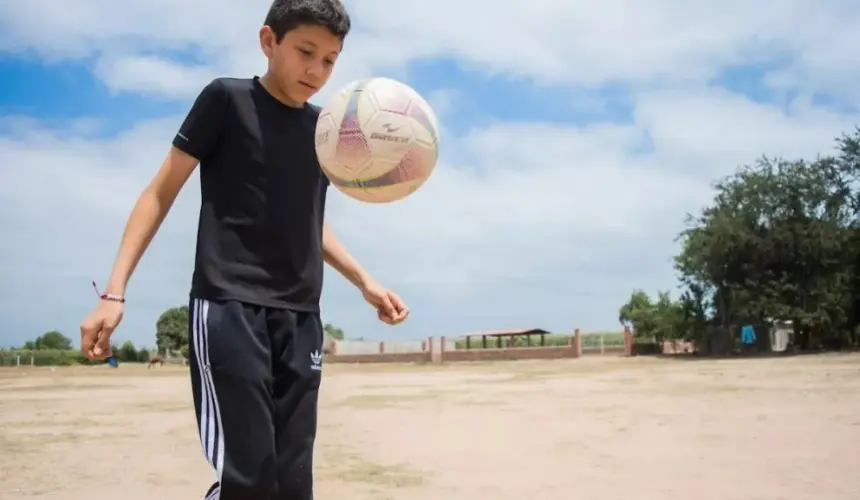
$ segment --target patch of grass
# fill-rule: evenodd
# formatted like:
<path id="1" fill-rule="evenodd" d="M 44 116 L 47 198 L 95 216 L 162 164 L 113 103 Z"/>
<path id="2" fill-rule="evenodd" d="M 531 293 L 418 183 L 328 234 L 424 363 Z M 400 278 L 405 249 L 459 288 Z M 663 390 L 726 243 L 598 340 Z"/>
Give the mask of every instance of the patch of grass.
<path id="1" fill-rule="evenodd" d="M 425 478 L 422 473 L 403 464 L 382 464 L 365 458 L 359 455 L 347 452 L 340 447 L 330 446 L 323 448 L 325 463 L 321 475 L 329 479 L 347 482 L 399 488 L 405 488 L 422 486 L 425 482 Z"/>
<path id="2" fill-rule="evenodd" d="M 372 394 L 354 395 L 342 400 L 334 406 L 367 409 L 376 409 L 409 406 L 418 406 L 425 403 L 434 403 L 443 402 L 447 405 L 466 406 L 481 406 L 504 407 L 509 403 L 499 398 L 485 397 L 480 394 L 471 394 L 466 391 L 431 390 L 415 394 Z"/>
<path id="3" fill-rule="evenodd" d="M 644 380 L 640 378 L 629 376 L 617 376 L 613 377 L 607 377 L 601 380 L 601 382 L 605 382 L 614 385 L 619 385 L 627 387 L 635 386 L 639 386 L 643 384 Z"/>
<path id="4" fill-rule="evenodd" d="M 389 383 L 369 383 L 361 385 L 362 389 L 370 390 L 374 391 L 379 390 L 385 391 L 386 390 L 414 390 L 416 391 L 430 389 L 438 385 L 432 382 L 426 383 L 411 383 L 407 384 Z"/>
<path id="5" fill-rule="evenodd" d="M 7 380 L 11 379 L 24 380 L 43 378 L 67 379 L 96 378 L 108 377 L 112 379 L 130 377 L 156 377 L 165 376 L 169 377 L 188 376 L 188 367 L 174 364 L 148 369 L 146 364 L 140 363 L 122 363 L 117 369 L 105 365 L 89 366 L 27 367 L 0 367 L 0 380 Z"/>
<path id="6" fill-rule="evenodd" d="M 397 488 L 416 487 L 420 486 L 424 483 L 424 479 L 422 475 L 403 465 L 392 465 L 388 466 L 364 460 L 359 461 L 357 460 L 339 477 L 346 482 L 355 482 L 388 486 L 393 486 Z"/>
<path id="7" fill-rule="evenodd" d="M 188 402 L 168 401 L 153 401 L 141 403 L 136 405 L 137 409 L 144 412 L 162 413 L 163 412 L 181 412 L 190 411 L 193 407 L 192 403 Z"/>
<path id="8" fill-rule="evenodd" d="M 695 395 L 735 394 L 745 392 L 750 392 L 766 390 L 766 388 L 760 387 L 729 384 L 686 383 L 680 382 L 673 382 L 647 389 L 650 394 L 655 392 L 667 395 L 685 397 Z"/>
<path id="9" fill-rule="evenodd" d="M 74 443 L 81 443 L 92 439 L 91 437 L 81 433 L 67 432 L 60 433 L 59 432 L 19 432 L 12 435 L 4 433 L 0 433 L 0 448 L 5 453 L 39 453 L 43 452 L 45 448 L 50 446 Z"/>
<path id="10" fill-rule="evenodd" d="M 425 363 L 330 363 L 325 366 L 324 371 L 324 375 L 336 376 L 342 374 L 350 374 L 354 373 L 365 374 L 411 372 L 426 373 L 445 371 L 449 370 L 449 367 L 445 365 Z"/>
<path id="11" fill-rule="evenodd" d="M 351 396 L 340 401 L 336 406 L 358 408 L 377 408 L 417 404 L 437 400 L 451 394 L 441 391 L 428 391 L 418 394 L 367 394 Z"/>
<path id="12" fill-rule="evenodd" d="M 40 420 L 21 420 L 4 422 L 3 427 L 17 429 L 39 429 L 65 427 L 71 427 L 78 429 L 103 426 L 105 422 L 92 417 L 79 417 L 81 418 L 62 419 L 56 420 L 52 419 L 48 421 Z"/>
<path id="13" fill-rule="evenodd" d="M 625 406 L 621 405 L 613 405 L 609 406 L 603 405 L 605 406 L 595 406 L 585 407 L 581 410 L 588 414 L 592 414 L 599 415 L 603 416 L 613 414 L 625 410 Z"/>
<path id="14" fill-rule="evenodd" d="M 68 383 L 62 380 L 57 380 L 50 384 L 22 385 L 3 386 L 3 392 L 23 392 L 27 393 L 32 392 L 55 391 L 61 392 L 72 391 L 87 391 L 101 389 L 120 389 L 131 387 L 127 385 L 111 384 L 92 384 Z"/>
<path id="15" fill-rule="evenodd" d="M 482 398 L 466 397 L 464 398 L 459 398 L 453 401 L 453 403 L 462 406 L 467 406 L 474 407 L 472 406 L 493 407 L 506 407 L 510 403 L 502 399 L 492 398 Z"/>
<path id="16" fill-rule="evenodd" d="M 129 376 L 146 377 L 188 377 L 189 373 L 189 367 L 185 366 L 166 366 L 162 367 L 155 367 L 149 370 L 145 369 L 139 371 L 128 373 Z"/>
<path id="17" fill-rule="evenodd" d="M 553 443 L 552 448 L 557 451 L 569 453 L 576 452 L 584 452 L 590 450 L 590 445 L 586 441 L 582 440 L 559 440 Z"/>
<path id="18" fill-rule="evenodd" d="M 503 377 L 493 380 L 489 380 L 486 382 L 493 384 L 505 384 L 513 382 L 534 382 L 568 377 L 572 376 L 576 372 L 562 372 L 555 370 L 535 370 L 531 371 L 525 371 L 515 372 Z"/>
<path id="19" fill-rule="evenodd" d="M 8 434 L 5 426 L 0 428 L 0 450 L 3 450 L 3 454 L 7 456 L 29 452 L 38 452 L 38 449 L 34 450 L 28 447 L 26 442 L 23 440 L 14 438 L 9 434 Z"/>
<path id="20" fill-rule="evenodd" d="M 643 368 L 647 371 L 651 371 L 655 366 L 648 366 L 628 360 L 608 360 L 560 360 L 536 366 L 534 365 L 499 373 L 505 375 L 496 379 L 486 381 L 495 384 L 504 384 L 514 382 L 529 382 L 565 378 L 578 378 L 605 375 L 616 373 L 627 372 L 634 368 Z M 634 380 L 633 377 L 626 376 L 622 379 Z"/>

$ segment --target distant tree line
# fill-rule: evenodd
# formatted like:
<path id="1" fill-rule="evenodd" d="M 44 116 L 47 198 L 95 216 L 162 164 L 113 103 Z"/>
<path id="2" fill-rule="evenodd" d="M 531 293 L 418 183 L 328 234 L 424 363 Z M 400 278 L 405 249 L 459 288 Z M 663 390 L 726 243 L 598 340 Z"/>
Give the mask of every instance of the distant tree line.
<path id="1" fill-rule="evenodd" d="M 745 165 L 714 184 L 715 198 L 697 214 L 688 214 L 685 229 L 678 237 L 681 248 L 674 261 L 681 292 L 677 301 L 664 291 L 653 298 L 642 290 L 635 290 L 619 311 L 619 322 L 631 327 L 637 336 L 657 339 L 705 339 L 714 328 L 733 330 L 744 324 L 768 324 L 775 320 L 792 323 L 794 346 L 799 349 L 838 348 L 857 345 L 860 322 L 860 129 L 836 138 L 836 153 L 811 160 L 762 157 L 751 165 Z"/>
<path id="2" fill-rule="evenodd" d="M 0 366 L 13 366 L 19 363 L 28 365 L 32 364 L 38 366 L 66 366 L 78 364 L 92 364 L 78 349 L 74 347 L 70 338 L 58 331 L 52 330 L 24 343 L 21 347 L 9 349 L 0 349 Z M 131 340 L 124 342 L 120 345 L 113 345 L 112 349 L 115 357 L 121 362 L 149 362 L 150 352 L 146 347 L 137 348 Z"/>
<path id="3" fill-rule="evenodd" d="M 61 366 L 92 363 L 73 344 L 71 339 L 60 332 L 55 330 L 47 332 L 32 340 L 25 342 L 21 347 L 9 349 L 0 349 L 0 366 L 10 366 L 18 363 L 42 366 Z M 165 310 L 156 321 L 155 341 L 157 354 L 168 357 L 179 356 L 187 359 L 189 355 L 189 307 L 184 305 Z M 131 340 L 112 346 L 113 353 L 119 362 L 148 362 L 153 353 L 146 347 L 137 348 Z M 327 323 L 324 327 L 326 338 L 344 340 L 344 330 Z"/>

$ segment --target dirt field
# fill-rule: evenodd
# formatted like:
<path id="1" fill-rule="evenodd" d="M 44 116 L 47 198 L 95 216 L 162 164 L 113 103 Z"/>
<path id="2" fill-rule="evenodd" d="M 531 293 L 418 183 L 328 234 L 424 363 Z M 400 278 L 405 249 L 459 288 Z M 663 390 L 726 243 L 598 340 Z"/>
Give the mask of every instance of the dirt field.
<path id="1" fill-rule="evenodd" d="M 785 359 L 710 361 L 664 361 L 652 359 L 588 358 L 579 360 L 502 362 L 434 367 L 396 366 L 326 366 L 317 462 L 318 500 L 509 500 L 534 499 L 639 500 L 858 500 L 860 492 L 860 356 L 830 355 Z M 39 498 L 60 499 L 188 500 L 200 498 L 213 477 L 200 448 L 189 396 L 187 370 L 180 368 L 147 369 L 126 364 L 118 368 L 0 369 L 0 499 Z"/>

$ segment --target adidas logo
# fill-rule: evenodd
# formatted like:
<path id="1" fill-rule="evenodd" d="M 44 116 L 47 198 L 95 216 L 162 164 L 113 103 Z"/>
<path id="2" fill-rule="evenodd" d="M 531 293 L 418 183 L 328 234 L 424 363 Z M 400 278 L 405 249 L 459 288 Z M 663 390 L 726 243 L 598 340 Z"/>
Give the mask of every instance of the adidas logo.
<path id="1" fill-rule="evenodd" d="M 310 353 L 311 366 L 311 370 L 316 370 L 318 371 L 322 369 L 321 365 L 323 357 L 323 354 L 318 350 L 313 351 L 315 352 Z"/>

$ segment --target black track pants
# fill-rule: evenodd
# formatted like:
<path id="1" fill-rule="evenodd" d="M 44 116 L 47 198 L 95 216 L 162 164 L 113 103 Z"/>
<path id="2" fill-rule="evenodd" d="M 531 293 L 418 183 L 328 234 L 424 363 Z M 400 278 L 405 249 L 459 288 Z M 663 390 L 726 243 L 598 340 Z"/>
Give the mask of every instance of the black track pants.
<path id="1" fill-rule="evenodd" d="M 313 452 L 317 421 L 317 404 L 321 375 L 323 333 L 319 314 L 262 307 L 238 302 L 220 302 L 192 299 L 190 305 L 190 369 L 194 404 L 204 453 L 216 472 L 217 479 L 205 496 L 205 500 L 313 500 Z"/>

